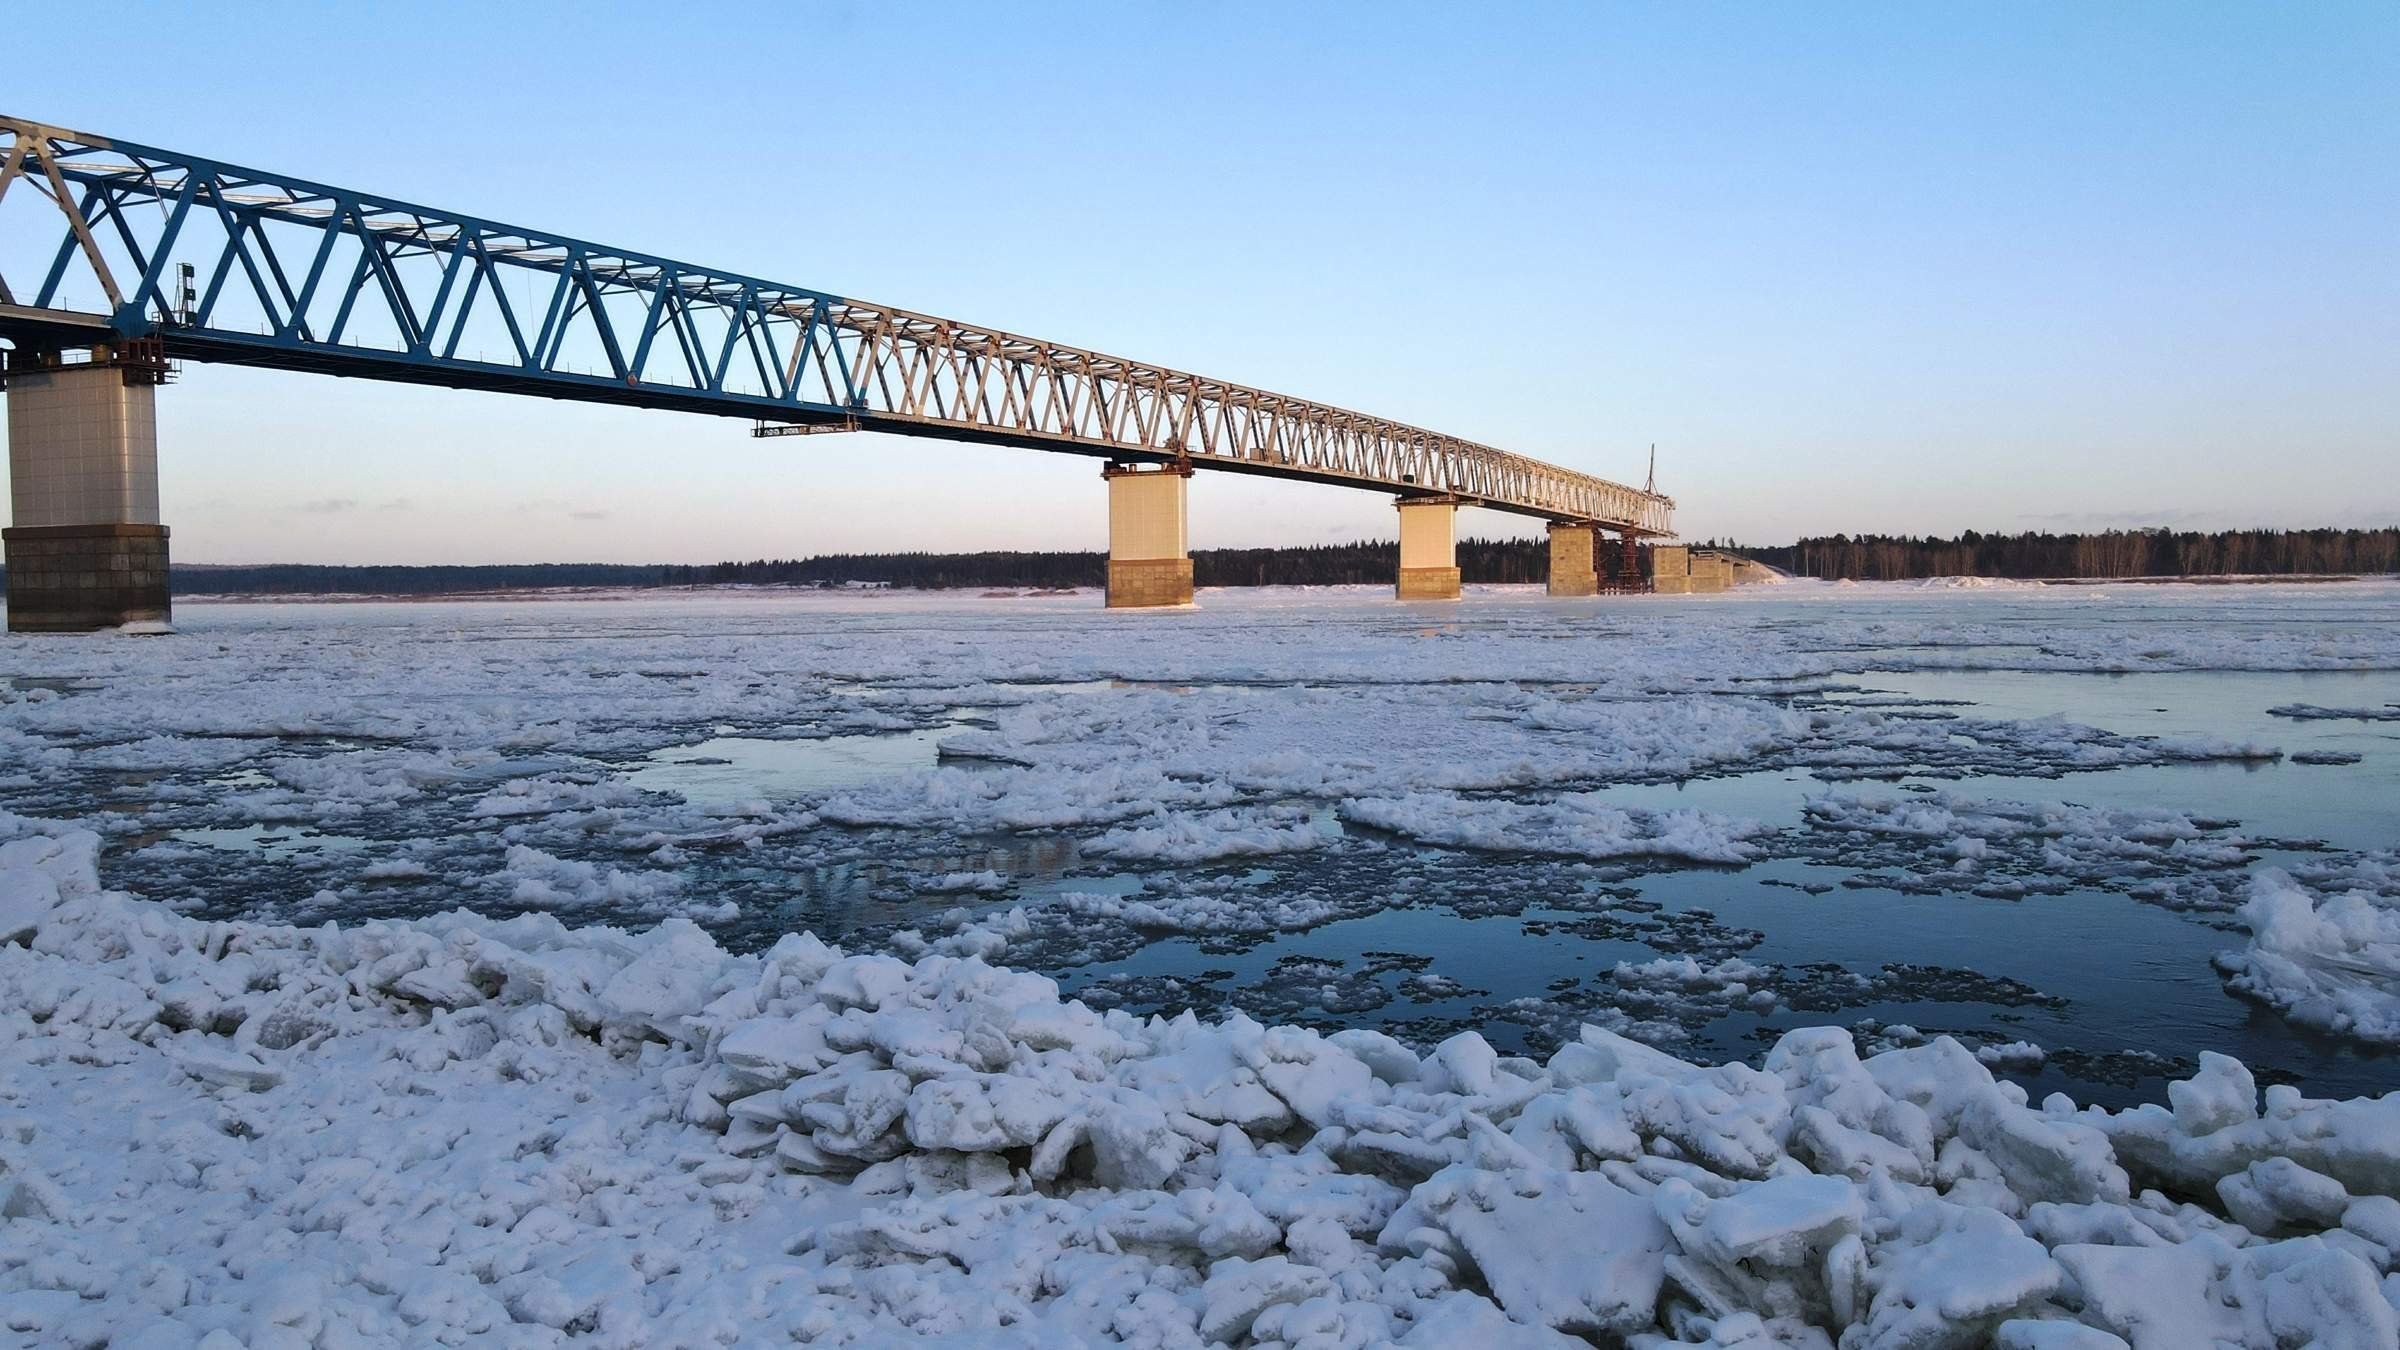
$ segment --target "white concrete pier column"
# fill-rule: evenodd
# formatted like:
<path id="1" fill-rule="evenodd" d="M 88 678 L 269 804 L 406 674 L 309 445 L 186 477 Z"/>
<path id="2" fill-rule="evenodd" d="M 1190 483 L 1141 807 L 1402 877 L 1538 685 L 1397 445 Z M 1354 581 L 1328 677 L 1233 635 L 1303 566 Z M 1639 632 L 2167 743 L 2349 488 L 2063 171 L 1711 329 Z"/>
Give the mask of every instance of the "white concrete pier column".
<path id="1" fill-rule="evenodd" d="M 1111 464 L 1102 473 L 1109 486 L 1110 552 L 1105 603 L 1108 608 L 1184 606 L 1193 602 L 1193 569 L 1188 547 L 1187 486 L 1193 470 L 1189 464 L 1174 464 L 1145 469 Z"/>
<path id="2" fill-rule="evenodd" d="M 1598 529 L 1589 522 L 1553 522 L 1548 527 L 1549 550 L 1548 595 L 1552 597 L 1586 597 L 1599 594 L 1596 551 Z"/>
<path id="3" fill-rule="evenodd" d="M 165 364 L 118 360 L 106 349 L 97 349 L 89 363 L 66 364 L 12 353 L 6 388 L 12 518 L 4 533 L 8 629 L 13 632 L 78 632 L 170 618 L 166 529 L 159 522 L 155 394 Z"/>
<path id="4" fill-rule="evenodd" d="M 1399 498 L 1400 545 L 1396 595 L 1401 600 L 1459 599 L 1461 574 L 1455 559 L 1455 513 L 1459 502 L 1449 495 Z"/>

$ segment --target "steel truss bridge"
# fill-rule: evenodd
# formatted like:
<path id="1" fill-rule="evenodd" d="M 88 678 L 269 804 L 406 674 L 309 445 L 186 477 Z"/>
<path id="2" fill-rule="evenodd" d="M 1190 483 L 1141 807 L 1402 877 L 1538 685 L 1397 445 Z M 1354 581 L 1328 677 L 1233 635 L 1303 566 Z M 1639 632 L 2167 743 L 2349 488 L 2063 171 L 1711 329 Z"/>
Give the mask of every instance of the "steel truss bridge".
<path id="1" fill-rule="evenodd" d="M 1671 534 L 1673 499 L 1447 435 L 1298 398 L 1010 333 L 118 140 L 0 116 L 0 334 L 20 351 L 104 343 L 153 343 L 168 357 L 751 418 L 762 435 L 865 430 L 1238 471 L 1461 501 L 1552 520 L 1596 523 L 1632 536 Z"/>

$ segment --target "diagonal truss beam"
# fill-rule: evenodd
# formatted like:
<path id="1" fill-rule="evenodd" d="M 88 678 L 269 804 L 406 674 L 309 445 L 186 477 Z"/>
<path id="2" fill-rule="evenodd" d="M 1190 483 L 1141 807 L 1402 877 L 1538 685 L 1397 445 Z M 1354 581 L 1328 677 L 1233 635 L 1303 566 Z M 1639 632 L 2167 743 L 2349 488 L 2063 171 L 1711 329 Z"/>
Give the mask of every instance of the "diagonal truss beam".
<path id="1" fill-rule="evenodd" d="M 122 337 L 159 335 L 178 357 L 755 418 L 761 432 L 872 430 L 1273 475 L 1415 495 L 1443 493 L 1502 510 L 1656 536 L 1672 533 L 1672 498 L 1470 441 L 1336 407 L 1047 341 L 29 121 L 0 116 L 0 336 L 21 343 L 98 314 Z"/>

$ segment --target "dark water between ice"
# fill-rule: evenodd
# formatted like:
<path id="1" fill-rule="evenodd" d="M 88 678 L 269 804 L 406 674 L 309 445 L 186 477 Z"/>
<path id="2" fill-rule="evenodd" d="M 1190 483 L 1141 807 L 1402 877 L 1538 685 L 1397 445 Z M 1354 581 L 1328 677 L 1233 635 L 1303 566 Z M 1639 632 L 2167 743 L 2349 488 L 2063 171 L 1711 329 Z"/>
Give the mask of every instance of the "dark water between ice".
<path id="1" fill-rule="evenodd" d="M 2205 1049 L 2236 1055 L 2262 1074 L 2305 1083 L 2311 1092 L 2347 1095 L 2400 1090 L 2400 1058 L 2292 1026 L 2276 1013 L 2228 995 L 2209 963 L 2213 953 L 2241 946 L 2245 935 L 2230 916 L 2180 913 L 2093 888 L 2008 900 L 1844 885 L 1849 869 L 1779 858 L 1737 869 L 1687 867 L 1626 883 L 1669 913 L 1707 910 L 1720 924 L 1766 935 L 1740 954 L 1750 961 L 1870 969 L 1895 961 L 2017 980 L 2060 1004 L 1910 999 L 1853 1003 L 1832 1017 L 1793 1010 L 1712 1018 L 1689 1048 L 1741 1057 L 1779 1030 L 1837 1019 L 2029 1040 L 2054 1052 L 2044 1070 L 2014 1074 L 2033 1088 L 2107 1102 L 2159 1098 L 2164 1079 Z M 2360 851 L 2400 845 L 2400 724 L 2294 720 L 2268 715 L 2273 706 L 2377 707 L 2400 700 L 2400 678 L 2389 674 L 2213 672 L 2101 675 L 2002 672 L 1873 674 L 1856 678 L 1869 692 L 1957 702 L 1959 713 L 2020 719 L 2055 715 L 2116 732 L 2265 742 L 2288 752 L 2354 752 L 2357 764 L 2202 763 L 2139 767 L 2049 779 L 1996 777 L 1827 784 L 1801 772 L 1736 775 L 1605 789 L 1609 801 L 1647 808 L 1692 807 L 1790 825 L 1805 798 L 1833 788 L 1881 793 L 1917 785 L 1961 797 L 2171 810 L 2237 822 L 2247 837 Z M 1276 983 L 1276 965 L 1310 958 L 1346 964 L 1369 952 L 1417 953 L 1472 992 L 1447 999 L 1400 999 L 1349 1020 L 1440 1030 L 1473 1024 L 1500 1044 L 1516 1039 L 1476 1014 L 1496 1004 L 1590 977 L 1614 963 L 1655 960 L 1661 950 L 1637 941 L 1561 935 L 1580 913 L 1535 906 L 1522 914 L 1469 917 L 1422 902 L 1277 938 L 1240 953 L 1207 952 L 1194 938 L 1164 938 L 1117 965 L 1124 972 L 1187 977 L 1215 971 L 1217 985 L 1236 990 Z M 1524 860 L 1494 853 L 1485 864 L 1496 873 L 1528 868 Z M 1071 988 L 1106 978 L 1110 970 L 1077 970 L 1065 980 Z M 2309 856 L 2268 847 L 2264 861 Z M 1406 974 L 1395 970 L 1380 982 L 1396 990 Z"/>
<path id="2" fill-rule="evenodd" d="M 2065 1088 L 2082 1100 L 2147 1098 L 2203 1048 L 2238 1055 L 2262 1073 L 2340 1094 L 2400 1089 L 2400 1059 L 2306 1031 L 2224 991 L 2209 958 L 2243 941 L 2230 916 L 2174 912 L 2098 889 L 2004 899 L 1844 885 L 1849 869 L 1776 858 L 1746 867 L 1670 869 L 1622 883 L 1669 914 L 1708 911 L 1721 926 L 1765 934 L 1739 954 L 1752 962 L 1872 969 L 1894 961 L 2016 981 L 2056 1002 L 1981 1001 L 1973 988 L 1845 1003 L 1832 1019 L 2029 1041 L 2053 1051 L 2052 1064 L 2017 1076 L 2039 1090 Z M 2400 844 L 2400 725 L 2346 720 L 2301 721 L 2269 715 L 2271 706 L 2373 707 L 2400 701 L 2400 678 L 2389 674 L 2214 672 L 2120 675 L 1977 673 L 1862 674 L 1856 699 L 1902 696 L 2009 720 L 2055 716 L 2133 736 L 2202 736 L 2361 756 L 2356 764 L 2210 762 L 2139 767 L 2053 778 L 1984 777 L 1827 784 L 1803 772 L 1739 774 L 1604 790 L 1612 803 L 1654 809 L 1689 807 L 1793 826 L 1805 799 L 1833 788 L 1880 793 L 1917 787 L 1961 797 L 2171 810 L 2234 822 L 2250 838 L 2359 851 Z M 1678 950 L 1674 945 L 1564 932 L 1589 913 L 1530 901 L 1517 913 L 1465 913 L 1434 895 L 1232 949 L 1208 938 L 1159 934 L 1128 956 L 1053 970 L 1070 991 L 1127 990 L 1126 1007 L 1204 1000 L 1302 1020 L 1383 1026 L 1427 1040 L 1470 1025 L 1507 1047 L 1526 1044 L 1524 1029 L 1490 1019 L 1491 1008 Z M 944 731 L 792 742 L 715 740 L 660 754 L 633 779 L 711 802 L 829 790 L 932 764 Z M 1012 884 L 994 905 L 1075 891 L 1137 895 L 1176 887 L 1176 869 L 1127 869 L 1081 858 L 1069 839 L 1006 842 L 947 860 L 963 871 L 998 869 Z M 1827 1020 L 1827 1013 L 1789 1009 L 1711 1017 L 1684 1050 L 1746 1056 L 1778 1030 Z M 1466 855 L 1494 889 L 1550 884 L 1558 865 L 1505 854 Z M 891 922 L 864 869 L 807 879 L 825 901 L 855 890 L 860 928 Z M 1251 869 L 1263 890 L 1330 869 L 1304 854 Z M 1401 846 L 1380 869 L 1402 879 L 1425 850 Z M 803 905 L 818 928 L 844 926 L 826 907 Z M 1424 974 L 1456 982 L 1456 993 L 1423 984 Z"/>

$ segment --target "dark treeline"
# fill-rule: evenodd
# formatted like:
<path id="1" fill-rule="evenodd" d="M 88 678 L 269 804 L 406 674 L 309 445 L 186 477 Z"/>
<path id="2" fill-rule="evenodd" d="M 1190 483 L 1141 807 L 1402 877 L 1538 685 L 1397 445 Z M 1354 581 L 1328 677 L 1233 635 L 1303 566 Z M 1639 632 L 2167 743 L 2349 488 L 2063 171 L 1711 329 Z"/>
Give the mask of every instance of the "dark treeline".
<path id="1" fill-rule="evenodd" d="M 330 566 L 291 564 L 269 564 L 252 566 L 170 566 L 170 589 L 177 594 L 358 594 L 411 595 L 563 587 L 644 587 L 664 584 L 672 568 L 658 565 L 556 564 L 444 566 Z"/>
<path id="2" fill-rule="evenodd" d="M 2196 532 L 2157 529 L 2083 534 L 2026 533 L 2009 535 L 1968 532 L 1955 538 L 1866 535 L 1806 538 L 1786 547 L 1725 546 L 1798 575 L 1825 579 L 1904 580 L 1943 576 L 1981 576 L 2027 579 L 2071 579 L 2248 574 L 2385 573 L 2400 570 L 2400 530 L 2255 530 Z"/>
<path id="3" fill-rule="evenodd" d="M 857 582 L 923 589 L 1001 586 L 1056 588 L 1100 586 L 1105 582 L 1105 554 L 1077 552 L 994 552 L 948 554 L 924 552 L 826 555 L 799 559 L 732 561 L 711 565 L 667 567 L 666 584 L 832 585 Z"/>
<path id="4" fill-rule="evenodd" d="M 1195 586 L 1391 584 L 1398 567 L 1398 543 L 1385 541 L 1283 548 L 1194 550 Z M 1457 541 L 1456 558 L 1464 581 L 1487 583 L 1540 582 L 1548 577 L 1547 545 L 1543 540 L 1493 540 L 1469 538 Z"/>
<path id="5" fill-rule="evenodd" d="M 1105 553 L 990 552 L 967 554 L 914 553 L 829 555 L 795 560 L 758 560 L 666 569 L 668 584 L 828 585 L 857 582 L 929 589 L 969 587 L 1096 587 L 1106 583 Z M 1277 548 L 1193 550 L 1196 586 L 1391 584 L 1398 566 L 1396 541 Z M 1545 541 L 1467 539 L 1458 541 L 1457 556 L 1463 580 L 1470 582 L 1540 582 L 1548 576 Z"/>

